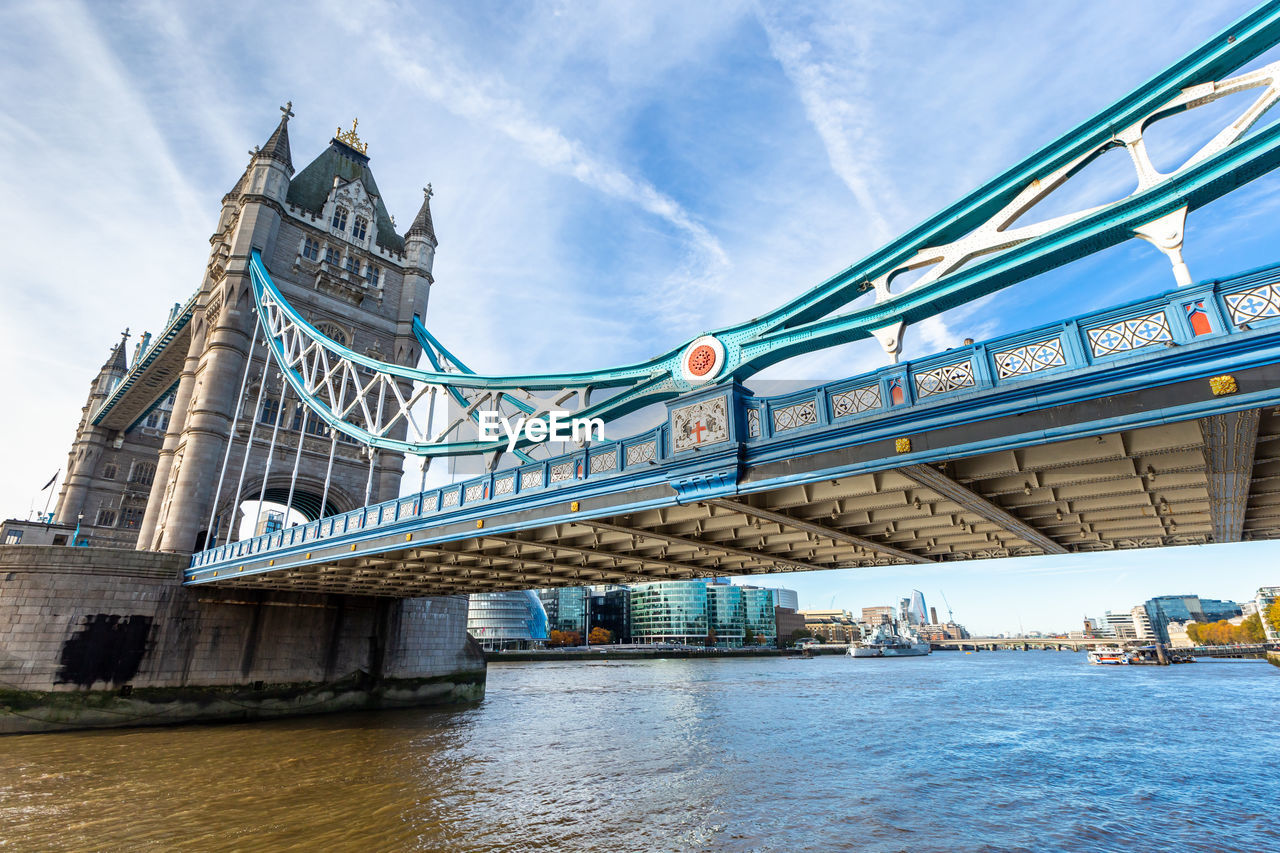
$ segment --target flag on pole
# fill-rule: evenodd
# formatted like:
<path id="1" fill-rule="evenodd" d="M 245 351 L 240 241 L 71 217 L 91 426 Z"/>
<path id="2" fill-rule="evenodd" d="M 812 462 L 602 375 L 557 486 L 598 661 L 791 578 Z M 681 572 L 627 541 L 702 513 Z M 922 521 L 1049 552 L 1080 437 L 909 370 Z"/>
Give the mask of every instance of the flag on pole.
<path id="1" fill-rule="evenodd" d="M 40 491 L 46 490 L 52 486 L 56 480 L 61 469 L 58 469 L 50 480 L 44 485 Z"/>

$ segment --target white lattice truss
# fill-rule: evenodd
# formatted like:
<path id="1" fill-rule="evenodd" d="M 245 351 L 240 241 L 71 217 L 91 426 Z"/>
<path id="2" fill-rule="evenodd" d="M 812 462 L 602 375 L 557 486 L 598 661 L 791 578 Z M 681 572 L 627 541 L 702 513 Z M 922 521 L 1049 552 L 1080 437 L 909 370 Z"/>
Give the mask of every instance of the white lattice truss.
<path id="1" fill-rule="evenodd" d="M 507 418 L 542 417 L 552 410 L 575 411 L 589 400 L 590 388 L 566 388 L 551 394 L 537 395 L 526 389 L 505 390 L 467 385 L 465 368 L 443 349 L 427 354 L 438 370 L 438 382 L 421 381 L 432 374 L 374 361 L 346 349 L 300 320 L 269 287 L 258 292 L 261 314 L 273 352 L 284 374 L 310 408 L 330 426 L 362 442 L 402 450 L 467 447 L 470 453 L 490 452 L 495 464 L 502 451 L 494 442 L 480 442 L 477 417 L 482 410 L 494 411 Z M 448 411 L 450 415 L 439 427 L 432 426 L 434 412 Z M 532 458 L 526 449 L 516 454 L 526 462 Z"/>
<path id="2" fill-rule="evenodd" d="M 877 303 L 889 302 L 897 296 L 892 290 L 893 280 L 901 274 L 932 265 L 931 269 L 910 285 L 915 290 L 943 277 L 972 260 L 1003 251 L 1073 223 L 1142 192 L 1203 162 L 1241 138 L 1280 100 L 1280 61 L 1223 81 L 1205 83 L 1188 88 L 1156 110 L 1113 135 L 1113 139 L 1059 167 L 1044 177 L 1032 181 L 1009 203 L 985 223 L 956 241 L 920 249 L 913 259 L 871 280 L 869 287 L 874 289 Z M 1229 96 L 1256 88 L 1264 90 L 1235 121 L 1228 125 L 1176 169 L 1163 174 L 1152 164 L 1144 138 L 1145 130 L 1162 119 L 1206 105 Z M 1109 150 L 1122 146 L 1128 153 L 1137 175 L 1137 186 L 1121 199 L 1017 228 L 1009 227 L 1021 216 L 1056 191 L 1072 177 Z M 1155 246 L 1170 259 L 1178 285 L 1190 285 L 1193 281 L 1181 254 L 1187 208 L 1182 208 L 1137 229 L 1137 235 Z M 904 323 L 899 322 L 872 332 L 894 358 L 900 351 Z"/>

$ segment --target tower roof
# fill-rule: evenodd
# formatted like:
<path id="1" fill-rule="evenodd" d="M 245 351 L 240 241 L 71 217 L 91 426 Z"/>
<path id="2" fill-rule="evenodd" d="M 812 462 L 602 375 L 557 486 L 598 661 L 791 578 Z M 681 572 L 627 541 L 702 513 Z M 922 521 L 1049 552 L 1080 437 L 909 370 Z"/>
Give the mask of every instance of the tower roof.
<path id="1" fill-rule="evenodd" d="M 432 188 L 429 183 L 424 190 L 424 200 L 418 213 L 406 234 L 406 238 L 418 236 L 423 236 L 430 240 L 433 247 L 438 246 L 438 242 L 434 230 L 429 203 L 433 193 Z"/>
<path id="2" fill-rule="evenodd" d="M 248 182 L 249 172 L 252 167 L 253 159 L 256 153 L 250 150 L 250 160 L 232 188 L 223 198 L 223 204 L 229 199 L 238 199 L 243 192 Z"/>
<path id="3" fill-rule="evenodd" d="M 101 369 L 104 371 L 116 371 L 122 374 L 127 372 L 127 361 L 125 351 L 125 346 L 130 333 L 127 327 L 122 334 L 121 341 L 113 347 L 111 353 Z"/>
<path id="4" fill-rule="evenodd" d="M 404 242 L 396 233 L 369 166 L 369 156 L 347 142 L 334 137 L 327 149 L 291 179 L 286 198 L 287 202 L 301 209 L 317 214 L 321 213 L 337 178 L 342 182 L 360 181 L 369 195 L 374 198 L 375 211 L 376 243 L 389 250 L 403 252 Z"/>
<path id="5" fill-rule="evenodd" d="M 282 117 L 277 127 L 258 154 L 282 163 L 291 176 L 294 170 L 292 163 L 287 126 L 289 118 L 293 116 L 291 108 L 291 100 L 285 106 L 281 107 Z"/>

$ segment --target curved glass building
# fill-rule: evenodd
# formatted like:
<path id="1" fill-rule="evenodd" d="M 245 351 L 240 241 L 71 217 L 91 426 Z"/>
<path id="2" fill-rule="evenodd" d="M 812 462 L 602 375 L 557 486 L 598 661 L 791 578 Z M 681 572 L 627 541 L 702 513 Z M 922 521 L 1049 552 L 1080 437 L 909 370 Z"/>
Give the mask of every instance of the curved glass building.
<path id="1" fill-rule="evenodd" d="M 539 597 L 532 590 L 515 592 L 477 593 L 470 595 L 466 630 L 487 650 L 523 648 L 548 639 L 548 618 Z"/>

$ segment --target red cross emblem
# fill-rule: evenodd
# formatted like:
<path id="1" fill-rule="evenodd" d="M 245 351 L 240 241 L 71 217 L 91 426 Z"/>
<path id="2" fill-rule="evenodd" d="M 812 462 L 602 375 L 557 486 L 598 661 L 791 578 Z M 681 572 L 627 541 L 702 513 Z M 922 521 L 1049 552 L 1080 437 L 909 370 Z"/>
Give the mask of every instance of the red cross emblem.
<path id="1" fill-rule="evenodd" d="M 694 423 L 696 424 L 689 429 L 689 434 L 693 436 L 695 440 L 695 443 L 701 443 L 702 439 L 702 433 L 707 431 L 707 427 L 704 426 L 700 420 Z"/>

